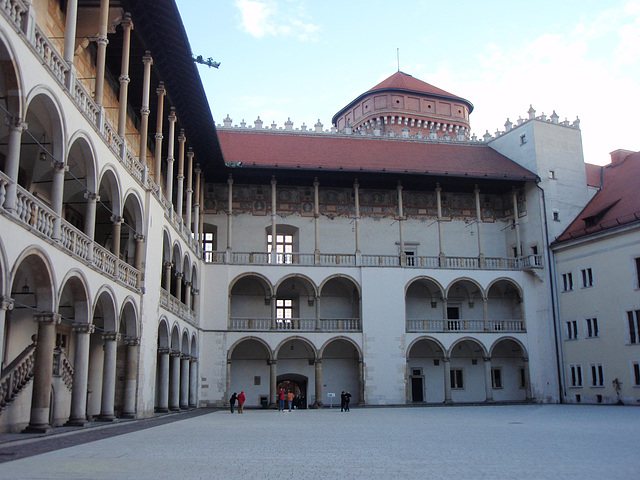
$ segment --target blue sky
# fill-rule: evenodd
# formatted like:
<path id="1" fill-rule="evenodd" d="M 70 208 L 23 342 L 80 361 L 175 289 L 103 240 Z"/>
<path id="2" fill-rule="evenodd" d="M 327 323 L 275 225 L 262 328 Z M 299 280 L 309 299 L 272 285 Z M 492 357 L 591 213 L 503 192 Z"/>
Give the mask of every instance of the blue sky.
<path id="1" fill-rule="evenodd" d="M 470 119 L 472 131 L 478 135 L 503 129 L 507 118 L 515 123 L 519 116 L 526 118 L 531 103 L 538 113 L 549 115 L 555 110 L 562 120 L 580 117 L 585 161 L 600 164 L 609 163 L 609 152 L 619 148 L 640 151 L 640 0 L 567 0 L 524 2 L 490 1 L 388 1 L 226 0 L 203 2 L 177 0 L 193 52 L 222 62 L 220 70 L 199 67 L 214 119 L 219 124 L 228 113 L 236 125 L 243 119 L 251 125 L 258 116 L 268 125 L 275 121 L 281 127 L 289 116 L 297 129 L 304 123 L 310 127 L 319 120 L 329 129 L 332 116 L 351 100 L 398 70 L 396 48 L 400 49 L 400 70 L 472 102 L 475 107 Z"/>

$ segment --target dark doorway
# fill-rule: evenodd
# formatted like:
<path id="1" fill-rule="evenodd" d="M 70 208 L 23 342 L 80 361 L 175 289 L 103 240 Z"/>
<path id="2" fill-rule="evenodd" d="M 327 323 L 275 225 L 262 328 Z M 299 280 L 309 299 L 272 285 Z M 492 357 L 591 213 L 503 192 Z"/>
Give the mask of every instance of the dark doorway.
<path id="1" fill-rule="evenodd" d="M 412 399 L 413 402 L 424 402 L 423 387 L 423 377 L 411 377 Z"/>
<path id="2" fill-rule="evenodd" d="M 277 379 L 277 384 L 276 391 L 279 391 L 284 388 L 285 394 L 290 391 L 294 393 L 295 397 L 293 404 L 294 408 L 305 409 L 307 408 L 307 388 L 308 380 L 305 376 L 293 374 L 287 374 L 283 375 L 279 375 Z"/>

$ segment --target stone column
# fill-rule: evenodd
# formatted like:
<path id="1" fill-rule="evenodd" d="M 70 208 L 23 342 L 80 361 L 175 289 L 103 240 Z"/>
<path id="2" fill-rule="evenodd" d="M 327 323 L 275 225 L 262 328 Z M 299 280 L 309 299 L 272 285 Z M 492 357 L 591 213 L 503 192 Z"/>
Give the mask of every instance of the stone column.
<path id="1" fill-rule="evenodd" d="M 61 324 L 61 317 L 58 313 L 47 312 L 34 314 L 34 321 L 38 322 L 38 329 L 35 358 L 30 420 L 29 425 L 24 431 L 30 433 L 45 433 L 50 430 L 49 419 L 51 389 L 53 362 L 53 354 L 56 337 L 56 325 Z"/>
<path id="2" fill-rule="evenodd" d="M 277 396 L 277 360 L 267 360 L 270 367 L 270 393 L 269 397 L 270 401 L 269 402 L 270 406 L 276 406 L 278 401 Z"/>
<path id="3" fill-rule="evenodd" d="M 120 85 L 119 106 L 118 135 L 122 138 L 124 143 L 126 143 L 126 126 L 128 99 L 128 85 L 130 81 L 129 72 L 131 31 L 133 28 L 133 24 L 130 13 L 125 13 L 121 24 L 123 28 L 123 44 L 122 51 L 121 74 L 119 78 Z"/>
<path id="4" fill-rule="evenodd" d="M 194 171 L 196 173 L 195 188 L 195 194 L 194 199 L 195 201 L 193 209 L 193 227 L 194 239 L 199 246 L 201 244 L 199 236 L 199 226 L 200 220 L 199 216 L 200 204 L 200 187 L 201 169 L 198 163 Z"/>
<path id="5" fill-rule="evenodd" d="M 528 357 L 523 357 L 524 380 L 525 386 L 526 397 L 526 401 L 532 401 L 533 399 L 531 391 L 530 375 L 529 366 L 529 361 Z"/>
<path id="6" fill-rule="evenodd" d="M 227 221 L 227 245 L 226 249 L 231 252 L 232 248 L 232 225 L 233 203 L 233 180 L 230 174 L 228 181 L 228 198 Z"/>
<path id="7" fill-rule="evenodd" d="M 493 403 L 493 391 L 491 374 L 492 374 L 491 357 L 483 357 L 484 365 L 485 386 L 486 396 L 486 403 Z"/>
<path id="8" fill-rule="evenodd" d="M 5 174 L 10 178 L 11 183 L 7 184 L 4 205 L 5 209 L 12 213 L 16 211 L 18 177 L 20 161 L 21 141 L 21 136 L 23 132 L 27 127 L 27 123 L 23 123 L 21 119 L 13 117 L 9 123 L 9 135 L 7 149 L 7 155 L 5 161 Z"/>
<path id="9" fill-rule="evenodd" d="M 158 369 L 159 373 L 158 378 L 158 403 L 156 411 L 161 413 L 168 412 L 169 390 L 169 356 L 170 350 L 167 348 L 158 348 Z"/>
<path id="10" fill-rule="evenodd" d="M 520 236 L 520 227 L 518 217 L 517 191 L 513 187 L 512 194 L 513 205 L 514 215 L 514 224 L 516 236 L 516 249 L 517 253 L 516 257 L 518 258 L 522 256 L 522 252 Z"/>
<path id="11" fill-rule="evenodd" d="M 322 391 L 322 359 L 315 359 L 315 394 L 316 398 L 314 406 L 318 407 L 323 407 L 322 396 L 323 392 Z"/>
<path id="12" fill-rule="evenodd" d="M 76 334 L 76 346 L 74 364 L 73 382 L 70 418 L 66 425 L 77 426 L 82 426 L 87 422 L 86 413 L 89 363 L 90 341 L 90 336 L 95 330 L 94 324 L 77 324 L 73 326 L 73 330 Z"/>
<path id="13" fill-rule="evenodd" d="M 149 108 L 150 83 L 151 77 L 151 68 L 153 61 L 149 51 L 146 51 L 142 59 L 144 66 L 143 80 L 142 105 L 140 111 L 141 116 L 140 137 L 140 148 L 139 159 L 140 163 L 148 167 L 148 163 L 146 158 L 147 154 L 148 128 L 148 123 L 150 111 Z"/>
<path id="14" fill-rule="evenodd" d="M 491 326 L 489 321 L 488 302 L 488 297 L 483 296 L 482 299 L 483 312 L 483 316 L 484 330 L 487 331 L 492 331 Z"/>
<path id="15" fill-rule="evenodd" d="M 171 290 L 171 273 L 172 263 L 170 262 L 165 262 L 164 265 L 164 287 L 170 294 Z"/>
<path id="16" fill-rule="evenodd" d="M 360 229 L 359 221 L 360 223 L 360 215 L 359 192 L 359 185 L 356 179 L 354 186 L 355 211 L 355 254 L 361 254 L 360 241 L 360 232 L 359 227 Z"/>
<path id="17" fill-rule="evenodd" d="M 277 329 L 277 321 L 276 316 L 277 312 L 276 305 L 276 300 L 277 298 L 274 294 L 271 298 L 270 302 L 271 308 L 271 330 L 274 331 Z"/>
<path id="18" fill-rule="evenodd" d="M 85 218 L 84 232 L 93 242 L 95 235 L 95 227 L 96 211 L 97 203 L 100 199 L 100 196 L 96 194 L 89 191 L 85 191 L 84 197 L 87 201 L 86 205 Z"/>
<path id="19" fill-rule="evenodd" d="M 136 284 L 136 288 L 141 288 L 143 284 L 144 253 L 145 240 L 145 236 L 141 234 L 136 233 L 134 237 L 135 241 L 135 250 L 134 267 L 139 273 Z"/>
<path id="20" fill-rule="evenodd" d="M 182 283 L 184 283 L 184 304 L 188 307 L 190 308 L 191 296 L 191 288 L 192 282 L 188 281 Z"/>
<path id="21" fill-rule="evenodd" d="M 110 218 L 113 224 L 112 235 L 113 239 L 112 244 L 112 252 L 117 259 L 121 258 L 120 257 L 120 252 L 121 230 L 121 226 L 124 219 L 120 216 L 116 215 L 112 215 Z"/>
<path id="22" fill-rule="evenodd" d="M 365 402 L 365 380 L 364 363 L 362 359 L 359 359 L 359 400 L 360 404 L 364 404 Z"/>
<path id="23" fill-rule="evenodd" d="M 73 64 L 75 53 L 76 32 L 78 0 L 68 0 L 67 3 L 65 28 L 64 47 L 64 52 L 63 57 L 71 69 L 73 69 Z"/>
<path id="24" fill-rule="evenodd" d="M 197 357 L 191 356 L 189 362 L 190 360 L 189 373 L 189 389 L 188 408 L 197 408 L 197 379 L 198 365 L 198 361 Z"/>
<path id="25" fill-rule="evenodd" d="M 156 183 L 161 189 L 161 163 L 162 143 L 163 137 L 162 132 L 164 109 L 164 99 L 166 92 L 163 82 L 160 82 L 156 92 L 158 96 L 157 109 L 157 118 L 155 140 L 155 154 L 154 177 Z"/>
<path id="26" fill-rule="evenodd" d="M 475 185 L 474 192 L 475 196 L 476 214 L 476 230 L 478 246 L 478 252 L 479 264 L 480 268 L 485 268 L 486 264 L 486 261 L 483 249 L 482 232 L 482 219 L 480 199 L 480 191 L 477 185 Z"/>
<path id="27" fill-rule="evenodd" d="M 275 177 L 272 177 L 271 184 L 271 221 L 272 227 L 271 232 L 272 236 L 271 249 L 271 257 L 270 262 L 273 264 L 277 264 L 277 238 L 276 240 L 277 232 L 277 222 L 276 215 L 277 211 L 276 194 L 276 187 L 277 183 Z"/>
<path id="28" fill-rule="evenodd" d="M 181 219 L 183 215 L 183 201 L 184 193 L 183 195 L 184 173 L 184 162 L 185 144 L 186 138 L 184 134 L 184 129 L 181 129 L 178 138 L 179 145 L 178 164 L 177 187 L 177 195 L 176 202 L 177 200 L 176 210 L 177 216 Z"/>
<path id="29" fill-rule="evenodd" d="M 192 202 L 193 190 L 193 160 L 194 154 L 191 147 L 187 153 L 188 164 L 187 165 L 187 179 L 186 200 L 185 223 L 188 229 L 191 230 Z"/>
<path id="30" fill-rule="evenodd" d="M 170 355 L 170 373 L 169 396 L 169 409 L 172 411 L 180 411 L 180 359 L 181 355 L 180 351 L 175 350 L 171 350 Z"/>
<path id="31" fill-rule="evenodd" d="M 169 116 L 168 117 L 169 124 L 168 141 L 167 167 L 166 182 L 166 197 L 172 206 L 173 204 L 173 171 L 174 163 L 175 125 L 177 118 L 175 112 L 175 107 L 171 107 Z"/>
<path id="32" fill-rule="evenodd" d="M 185 410 L 188 409 L 189 391 L 190 373 L 189 375 L 190 359 L 190 355 L 182 354 L 180 358 L 181 365 L 180 380 L 180 392 L 179 405 L 181 410 Z"/>
<path id="33" fill-rule="evenodd" d="M 318 178 L 314 178 L 314 218 L 315 240 L 314 259 L 314 263 L 319 264 L 320 262 L 320 229 L 319 220 L 320 216 L 319 211 L 319 183 L 317 179 Z"/>
<path id="34" fill-rule="evenodd" d="M 322 330 L 321 313 L 321 307 L 320 302 L 321 298 L 318 294 L 315 298 L 315 330 L 318 331 Z"/>
<path id="35" fill-rule="evenodd" d="M 449 329 L 448 316 L 447 311 L 448 307 L 447 298 L 443 296 L 442 300 L 443 308 L 443 330 L 446 331 Z"/>
<path id="36" fill-rule="evenodd" d="M 200 181 L 200 188 L 199 211 L 199 231 L 201 239 L 200 240 L 200 248 L 203 249 L 202 243 L 204 238 L 204 191 L 205 181 L 204 176 L 201 176 Z"/>
<path id="37" fill-rule="evenodd" d="M 101 0 L 100 3 L 99 20 L 97 42 L 96 67 L 96 78 L 94 98 L 96 104 L 102 107 L 103 103 L 106 58 L 106 50 L 108 42 L 107 35 L 109 7 L 109 0 Z"/>
<path id="38" fill-rule="evenodd" d="M 139 348 L 140 342 L 140 338 L 128 338 L 125 340 L 126 350 L 126 361 L 125 378 L 124 393 L 123 410 L 121 416 L 123 418 L 136 418 L 136 399 L 138 380 Z"/>
<path id="39" fill-rule="evenodd" d="M 446 262 L 444 250 L 443 237 L 442 213 L 441 192 L 441 188 L 438 182 L 436 188 L 437 214 L 438 233 L 439 251 L 439 262 L 441 267 L 444 267 Z"/>
<path id="40" fill-rule="evenodd" d="M 52 238 L 58 241 L 61 237 L 61 229 L 62 211 L 64 191 L 64 182 L 65 174 L 68 168 L 63 162 L 59 162 L 54 160 L 51 165 L 53 170 L 52 187 L 52 195 L 51 202 L 52 209 L 56 215 L 54 222 Z"/>
<path id="41" fill-rule="evenodd" d="M 193 306 L 192 310 L 194 311 L 196 315 L 198 315 L 200 310 L 199 305 L 199 289 L 192 288 L 192 300 Z"/>
<path id="42" fill-rule="evenodd" d="M 176 270 L 175 274 L 176 278 L 176 299 L 180 302 L 182 302 L 182 293 L 183 273 Z"/>
<path id="43" fill-rule="evenodd" d="M 443 357 L 444 370 L 445 400 L 444 404 L 448 404 L 452 403 L 451 388 L 451 374 L 450 357 Z"/>
<path id="44" fill-rule="evenodd" d="M 0 296 L 0 363 L 5 357 L 4 347 L 5 345 L 5 332 L 6 312 L 12 310 L 14 307 L 14 299 L 4 296 Z"/>
<path id="45" fill-rule="evenodd" d="M 403 188 L 399 181 L 397 188 L 398 202 L 398 214 L 399 232 L 400 254 L 400 266 L 406 266 L 406 255 L 404 241 L 404 228 L 403 201 L 402 192 Z"/>
<path id="46" fill-rule="evenodd" d="M 107 332 L 102 335 L 104 343 L 104 357 L 103 374 L 102 391 L 100 420 L 105 421 L 113 421 L 115 418 L 114 412 L 115 394 L 116 370 L 117 343 L 120 339 L 120 334 L 115 332 Z"/>

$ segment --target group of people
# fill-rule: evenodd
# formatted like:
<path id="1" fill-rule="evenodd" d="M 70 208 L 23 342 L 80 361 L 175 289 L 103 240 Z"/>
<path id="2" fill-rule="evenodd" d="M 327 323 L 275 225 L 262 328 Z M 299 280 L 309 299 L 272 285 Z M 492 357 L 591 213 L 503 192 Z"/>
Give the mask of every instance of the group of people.
<path id="1" fill-rule="evenodd" d="M 244 413 L 243 408 L 244 410 L 244 404 L 246 400 L 246 397 L 243 390 L 238 396 L 235 391 L 229 400 L 230 406 L 230 410 L 233 415 L 236 401 L 238 402 L 238 413 L 240 414 Z"/>
<path id="2" fill-rule="evenodd" d="M 342 391 L 341 396 L 341 412 L 348 412 L 350 411 L 349 407 L 351 396 L 350 392 L 348 391 Z"/>
<path id="3" fill-rule="evenodd" d="M 278 412 L 284 412 L 285 408 L 285 401 L 287 401 L 289 412 L 293 409 L 300 409 L 302 400 L 302 397 L 293 393 L 290 390 L 285 393 L 285 390 L 281 388 L 278 392 L 277 396 L 278 400 Z"/>

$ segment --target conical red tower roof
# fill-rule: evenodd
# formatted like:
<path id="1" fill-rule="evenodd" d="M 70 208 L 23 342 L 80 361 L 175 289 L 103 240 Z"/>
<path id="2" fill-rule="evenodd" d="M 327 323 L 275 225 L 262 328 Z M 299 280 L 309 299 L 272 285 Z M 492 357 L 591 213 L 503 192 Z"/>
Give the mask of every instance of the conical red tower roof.
<path id="1" fill-rule="evenodd" d="M 367 93 L 388 89 L 413 91 L 412 92 L 441 96 L 456 98 L 463 100 L 459 97 L 416 78 L 403 72 L 399 71 L 370 89 Z"/>

